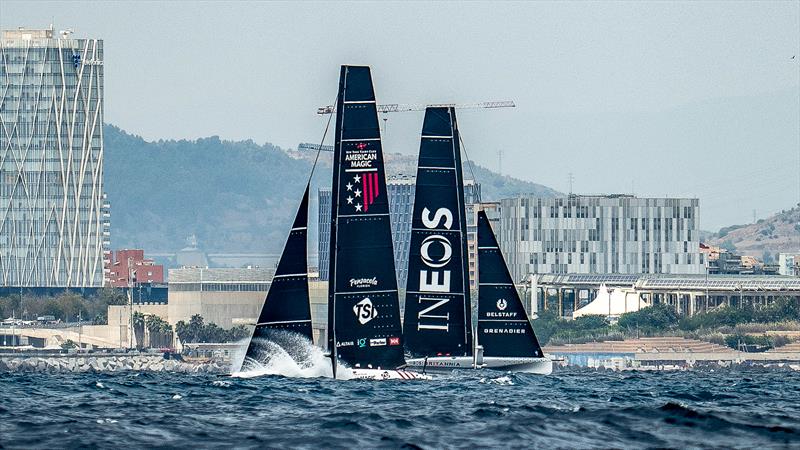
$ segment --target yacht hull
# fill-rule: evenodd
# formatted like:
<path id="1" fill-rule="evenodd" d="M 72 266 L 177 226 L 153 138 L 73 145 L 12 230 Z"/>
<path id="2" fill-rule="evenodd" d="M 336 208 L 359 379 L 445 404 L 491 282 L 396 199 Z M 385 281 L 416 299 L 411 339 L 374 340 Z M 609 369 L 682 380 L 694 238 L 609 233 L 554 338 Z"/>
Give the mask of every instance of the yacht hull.
<path id="1" fill-rule="evenodd" d="M 448 371 L 456 369 L 466 369 L 483 368 L 497 370 L 546 375 L 552 374 L 553 368 L 553 362 L 550 358 L 520 357 L 483 357 L 482 363 L 476 366 L 472 357 L 429 357 L 426 364 L 425 358 L 415 358 L 407 360 L 407 366 L 416 370 L 435 371 Z"/>
<path id="2" fill-rule="evenodd" d="M 413 371 L 403 370 L 364 369 L 351 369 L 352 379 L 367 380 L 379 381 L 386 380 L 401 380 L 405 381 L 424 380 L 432 380 L 431 376 Z"/>

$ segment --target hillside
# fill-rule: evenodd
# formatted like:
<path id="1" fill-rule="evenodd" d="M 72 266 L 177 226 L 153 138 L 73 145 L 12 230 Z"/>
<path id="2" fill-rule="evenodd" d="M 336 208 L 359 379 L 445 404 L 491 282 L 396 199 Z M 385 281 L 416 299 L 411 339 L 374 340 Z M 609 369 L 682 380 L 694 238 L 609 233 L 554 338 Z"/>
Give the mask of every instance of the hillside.
<path id="1" fill-rule="evenodd" d="M 215 136 L 191 141 L 162 140 L 149 142 L 111 125 L 105 125 L 105 188 L 111 203 L 112 248 L 138 247 L 151 252 L 174 252 L 185 246 L 188 235 L 196 235 L 201 247 L 208 252 L 276 253 L 280 251 L 312 164 L 312 156 L 295 151 L 287 151 L 268 143 L 260 145 L 250 141 L 224 141 Z M 483 198 L 486 202 L 521 192 L 551 196 L 557 192 L 544 186 L 508 177 L 502 177 L 476 165 L 475 174 L 482 186 Z M 312 244 L 315 238 L 316 202 L 316 188 L 330 186 L 330 157 L 322 160 L 312 182 L 311 226 Z M 386 154 L 388 173 L 414 173 L 416 162 L 413 157 L 397 154 Z"/>
<path id="2" fill-rule="evenodd" d="M 725 227 L 710 238 L 709 243 L 731 249 L 741 254 L 754 256 L 762 259 L 768 252 L 770 258 L 776 258 L 779 252 L 800 252 L 800 206 L 791 209 L 782 211 L 768 218 L 759 220 L 755 223 Z"/>

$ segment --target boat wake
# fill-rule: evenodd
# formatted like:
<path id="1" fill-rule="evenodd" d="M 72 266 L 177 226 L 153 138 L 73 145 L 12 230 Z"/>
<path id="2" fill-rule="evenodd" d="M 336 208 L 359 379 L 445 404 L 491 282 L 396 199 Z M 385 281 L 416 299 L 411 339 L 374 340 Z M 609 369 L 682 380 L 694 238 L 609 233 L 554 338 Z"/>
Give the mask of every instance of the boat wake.
<path id="1" fill-rule="evenodd" d="M 272 335 L 270 340 L 254 338 L 251 345 L 255 346 L 254 357 L 244 357 L 240 371 L 232 373 L 231 377 L 244 378 L 249 378 L 272 375 L 296 378 L 316 378 L 323 377 L 332 378 L 331 364 L 330 359 L 321 348 L 314 345 L 304 337 L 295 333 L 283 333 L 278 337 Z M 351 370 L 343 366 L 339 365 L 337 372 L 337 379 L 348 379 L 352 378 Z"/>

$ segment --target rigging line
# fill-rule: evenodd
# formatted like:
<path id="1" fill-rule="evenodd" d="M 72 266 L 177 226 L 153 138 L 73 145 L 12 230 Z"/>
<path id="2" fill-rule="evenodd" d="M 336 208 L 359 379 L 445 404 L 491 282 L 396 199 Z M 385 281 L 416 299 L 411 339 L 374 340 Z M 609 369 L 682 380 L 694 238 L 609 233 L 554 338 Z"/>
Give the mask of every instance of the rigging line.
<path id="1" fill-rule="evenodd" d="M 317 150 L 317 153 L 314 160 L 307 184 L 310 185 L 314 172 L 316 166 L 320 155 L 328 132 L 332 117 L 335 115 L 331 113 L 328 118 L 324 132 L 320 143 Z"/>
<path id="2" fill-rule="evenodd" d="M 478 185 L 478 181 L 475 175 L 473 168 L 473 161 L 469 156 L 460 131 L 459 129 L 458 134 L 458 138 L 467 161 L 469 170 L 472 177 L 474 183 Z M 480 191 L 476 189 L 476 197 L 477 203 L 481 203 L 483 201 L 480 197 Z"/>

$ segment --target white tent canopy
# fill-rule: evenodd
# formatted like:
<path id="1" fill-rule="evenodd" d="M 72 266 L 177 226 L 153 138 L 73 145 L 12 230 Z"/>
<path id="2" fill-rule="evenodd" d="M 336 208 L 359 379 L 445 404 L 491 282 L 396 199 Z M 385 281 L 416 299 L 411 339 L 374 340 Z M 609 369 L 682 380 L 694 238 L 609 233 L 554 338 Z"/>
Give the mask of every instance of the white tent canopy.
<path id="1" fill-rule="evenodd" d="M 627 312 L 637 311 L 650 305 L 640 299 L 639 294 L 633 289 L 615 288 L 612 290 L 607 288 L 605 284 L 601 284 L 596 297 L 592 302 L 581 308 L 573 312 L 573 318 L 590 315 L 617 316 Z"/>

